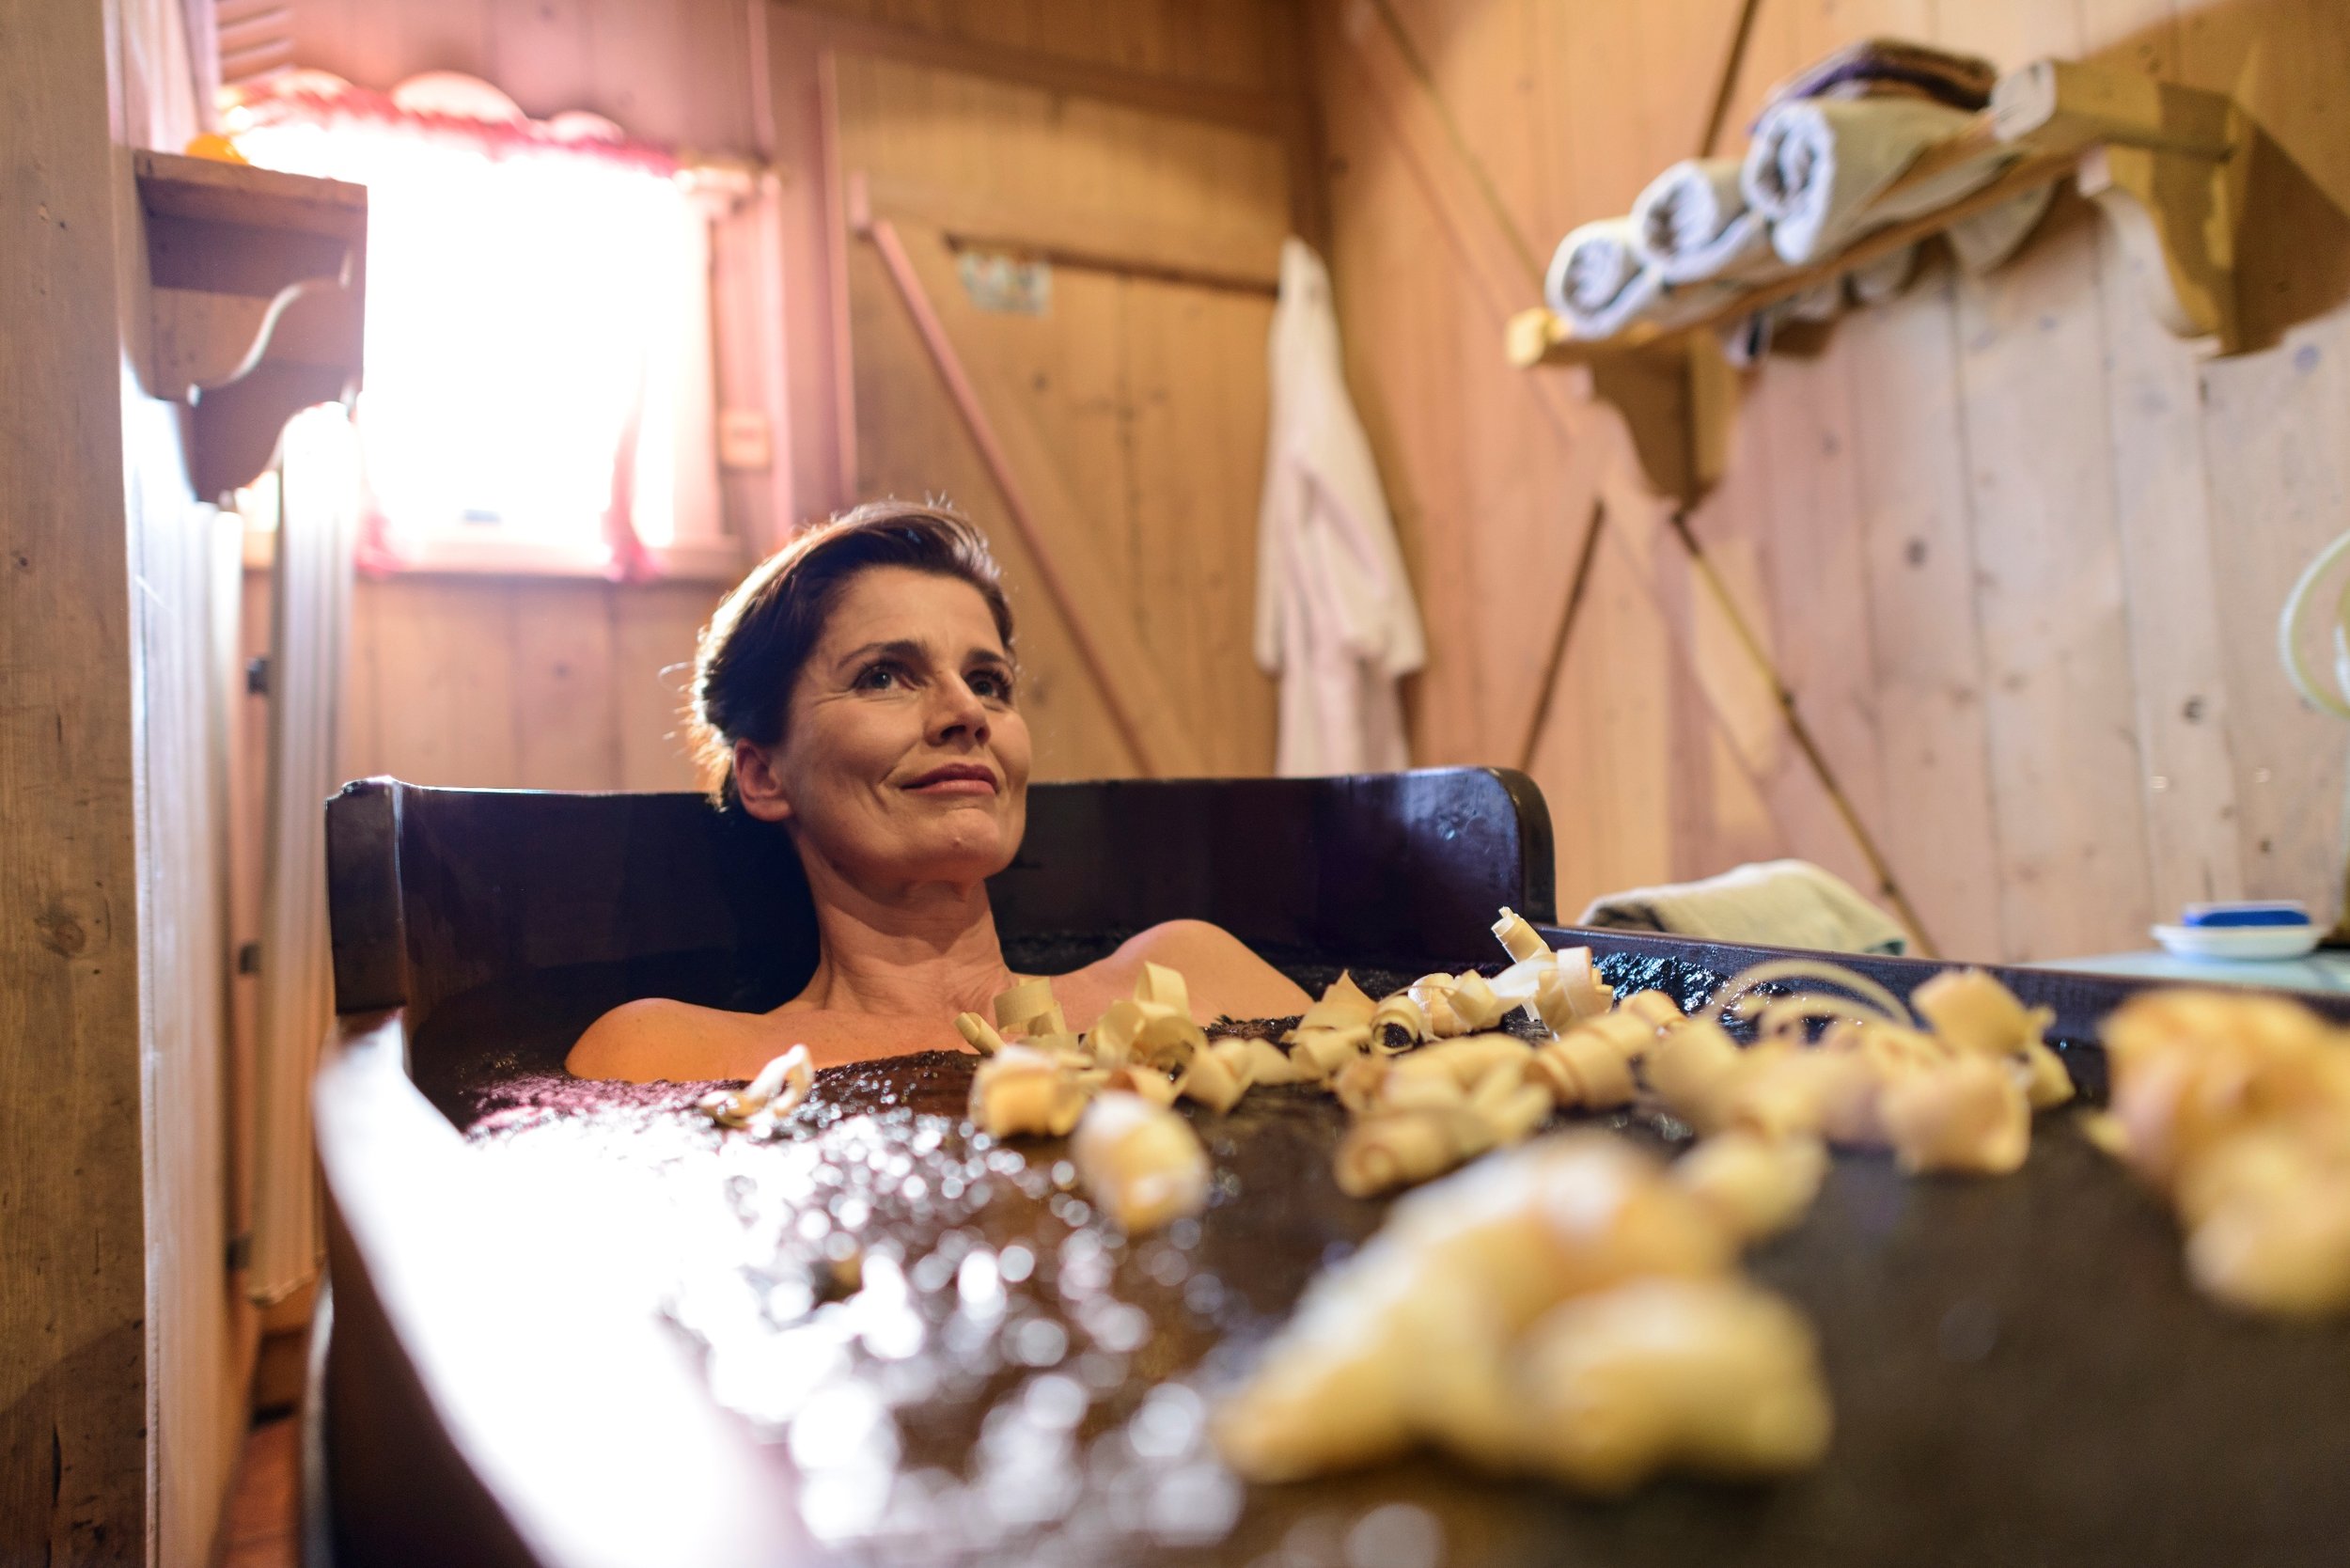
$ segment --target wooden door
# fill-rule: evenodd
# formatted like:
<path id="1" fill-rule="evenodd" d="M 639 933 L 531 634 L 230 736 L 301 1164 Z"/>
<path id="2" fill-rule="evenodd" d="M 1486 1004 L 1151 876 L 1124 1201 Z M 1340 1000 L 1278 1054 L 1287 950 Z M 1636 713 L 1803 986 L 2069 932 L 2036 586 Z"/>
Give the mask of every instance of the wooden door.
<path id="1" fill-rule="evenodd" d="M 1009 461 L 1058 575 L 1092 589 L 1058 602 L 920 333 L 905 291 L 869 238 L 845 239 L 845 310 L 853 369 L 856 494 L 948 498 L 985 528 L 1004 566 L 1018 622 L 1025 709 L 1035 733 L 1039 778 L 1270 772 L 1274 753 L 1275 691 L 1251 656 L 1256 517 L 1266 435 L 1266 350 L 1279 243 L 1290 228 L 1289 150 L 1275 136 L 946 69 L 843 52 L 833 57 L 838 178 L 895 231 Z M 1026 311 L 995 307 L 964 284 L 965 259 L 1014 254 L 1047 270 L 1046 293 Z M 1150 706 L 1160 756 L 1142 757 L 1119 726 L 1111 694 Z"/>

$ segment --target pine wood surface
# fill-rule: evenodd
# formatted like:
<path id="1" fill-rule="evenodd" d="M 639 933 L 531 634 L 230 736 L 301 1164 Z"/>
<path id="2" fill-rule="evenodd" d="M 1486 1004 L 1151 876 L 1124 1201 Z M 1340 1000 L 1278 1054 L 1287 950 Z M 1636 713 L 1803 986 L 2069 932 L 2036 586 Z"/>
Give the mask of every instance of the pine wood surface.
<path id="1" fill-rule="evenodd" d="M 1590 596 L 1552 704 L 1656 705 L 1668 721 L 1612 733 L 1604 762 L 1552 738 L 1534 767 L 1559 814 L 1561 910 L 1607 886 L 1719 869 L 1736 853 L 1802 853 L 1841 870 L 1865 860 L 1824 795 L 1824 772 L 1945 953 L 2025 960 L 2145 945 L 2146 923 L 2191 897 L 2301 896 L 2328 917 L 2340 897 L 2342 731 L 2297 701 L 2275 666 L 2273 619 L 2298 565 L 2350 521 L 2344 467 L 2342 211 L 2350 206 L 2350 105 L 2324 87 L 2350 63 L 2350 17 L 2316 0 L 2192 7 L 2165 0 L 2003 0 L 1957 8 L 1917 0 L 1761 0 L 1718 152 L 1735 153 L 1770 82 L 1849 40 L 1891 33 L 1983 52 L 2003 66 L 2061 54 L 2234 94 L 2261 130 L 2246 251 L 2248 313 L 2265 315 L 2267 347 L 2212 362 L 2168 337 L 2084 205 L 2068 195 L 2018 261 L 1981 280 L 1935 257 L 1900 301 L 1843 318 L 1808 358 L 1785 353 L 1743 384 L 1728 477 L 1690 516 L 1691 536 L 1768 654 L 1768 677 L 1740 667 L 1682 557 L 1650 551 L 1647 600 Z M 1521 412 L 1543 395 L 1493 368 L 1498 338 L 1437 367 L 1400 313 L 1476 287 L 1443 233 L 1447 196 L 1413 189 L 1413 149 L 1386 127 L 1359 63 L 1379 19 L 1369 0 L 1323 0 L 1316 61 L 1332 151 L 1336 266 L 1355 380 L 1399 495 L 1430 622 L 1448 627 L 1412 712 L 1428 760 L 1462 760 L 1503 742 L 1487 716 L 1508 692 L 1535 689 L 1516 617 L 1469 612 L 1508 590 L 1439 563 L 1482 549 L 1545 562 L 1559 550 L 1561 453 Z M 1618 8 L 1513 0 L 1392 0 L 1444 105 L 1520 227 L 1544 247 L 1580 221 L 1622 211 L 1648 177 L 1695 146 L 1739 7 L 1731 0 Z M 1467 408 L 1522 436 L 1508 458 L 1515 493 L 1456 473 Z M 1629 779 L 1661 780 L 1672 802 L 1661 839 L 1606 804 Z M 1821 754 L 1820 769 L 1789 745 L 1769 682 L 1782 684 Z M 1729 750 L 1755 792 L 1698 787 Z M 1612 648 L 1677 648 L 1638 672 Z M 1593 831 L 1629 837 L 1576 848 L 1577 816 Z M 1605 446 L 1600 416 L 1588 410 L 1574 428 Z"/>
<path id="2" fill-rule="evenodd" d="M 0 330 L 0 646 L 7 695 L 0 707 L 0 1560 L 86 1560 L 139 1554 L 148 1522 L 145 1431 L 148 1406 L 143 1193 L 133 623 L 123 481 L 121 379 L 104 22 L 98 8 L 0 2 L 0 113 L 7 116 L 11 155 L 0 164 L 0 202 L 16 220 L 0 258 L 0 293 L 19 303 Z"/>

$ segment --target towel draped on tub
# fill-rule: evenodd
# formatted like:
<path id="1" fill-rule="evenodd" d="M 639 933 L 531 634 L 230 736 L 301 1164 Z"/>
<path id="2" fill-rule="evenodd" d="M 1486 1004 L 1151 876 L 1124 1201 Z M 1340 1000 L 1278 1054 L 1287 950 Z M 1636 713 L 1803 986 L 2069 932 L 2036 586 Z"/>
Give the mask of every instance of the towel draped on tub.
<path id="1" fill-rule="evenodd" d="M 1592 901 L 1574 923 L 1586 927 L 1662 932 L 1700 938 L 1832 951 L 1900 954 L 1906 949 L 1907 933 L 1842 879 L 1808 860 L 1786 859 L 1744 865 L 1710 879 L 1622 891 Z"/>

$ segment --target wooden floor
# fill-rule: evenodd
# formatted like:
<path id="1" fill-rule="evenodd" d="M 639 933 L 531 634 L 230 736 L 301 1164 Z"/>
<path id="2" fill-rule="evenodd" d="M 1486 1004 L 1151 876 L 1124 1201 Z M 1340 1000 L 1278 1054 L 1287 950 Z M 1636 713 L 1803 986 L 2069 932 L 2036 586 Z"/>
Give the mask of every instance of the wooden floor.
<path id="1" fill-rule="evenodd" d="M 294 1568 L 299 1560 L 299 1420 L 287 1415 L 259 1422 L 249 1432 L 224 1529 L 223 1568 Z"/>

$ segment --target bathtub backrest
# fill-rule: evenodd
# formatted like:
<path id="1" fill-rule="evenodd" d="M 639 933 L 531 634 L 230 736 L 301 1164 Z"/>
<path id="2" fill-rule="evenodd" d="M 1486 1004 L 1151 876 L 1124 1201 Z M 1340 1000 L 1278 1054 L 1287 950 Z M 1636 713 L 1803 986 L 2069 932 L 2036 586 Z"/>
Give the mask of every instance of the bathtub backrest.
<path id="1" fill-rule="evenodd" d="M 714 812 L 695 794 L 599 794 L 434 789 L 375 778 L 348 785 L 328 806 L 330 896 L 338 1012 L 407 1006 L 413 1026 L 444 999 L 507 978 L 580 964 L 660 960 L 672 994 L 722 1004 L 735 996 L 788 997 L 813 967 L 816 942 L 804 878 L 779 832 Z M 990 885 L 999 925 L 1007 936 L 1132 931 L 1169 917 L 1207 918 L 1266 949 L 1341 953 L 1363 964 L 1488 960 L 1495 907 L 1506 903 L 1540 921 L 1555 919 L 1550 818 L 1537 786 L 1512 770 L 1458 768 L 1326 778 L 1042 783 L 1030 789 L 1028 831 L 1017 862 Z"/>

